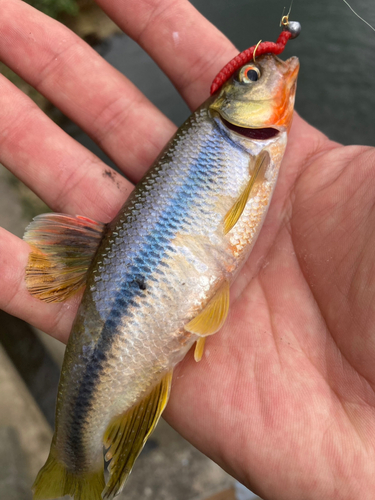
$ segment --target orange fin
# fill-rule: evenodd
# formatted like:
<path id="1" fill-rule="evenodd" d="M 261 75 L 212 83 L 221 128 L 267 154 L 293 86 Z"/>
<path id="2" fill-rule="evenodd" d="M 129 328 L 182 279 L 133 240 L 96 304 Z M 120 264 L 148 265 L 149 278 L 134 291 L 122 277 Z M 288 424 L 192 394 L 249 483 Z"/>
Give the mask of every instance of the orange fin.
<path id="1" fill-rule="evenodd" d="M 270 162 L 270 156 L 267 151 L 263 151 L 256 159 L 255 165 L 249 181 L 246 187 L 231 209 L 227 213 L 224 219 L 224 234 L 227 234 L 235 225 L 238 221 L 244 210 L 248 200 L 255 187 L 258 185 L 259 181 L 263 180 L 264 176 Z"/>
<path id="2" fill-rule="evenodd" d="M 65 300 L 85 285 L 87 272 L 104 233 L 105 224 L 80 216 L 75 217 L 61 214 L 44 214 L 36 217 L 27 228 L 23 239 L 33 247 L 31 252 L 26 270 L 26 282 L 29 292 L 34 296 L 46 302 L 60 302 Z"/>
<path id="3" fill-rule="evenodd" d="M 201 360 L 204 352 L 205 340 L 206 342 L 206 337 L 202 337 L 197 340 L 194 353 L 194 358 L 196 362 L 202 361 Z"/>
<path id="4" fill-rule="evenodd" d="M 225 281 L 216 294 L 201 312 L 185 326 L 185 330 L 203 337 L 216 333 L 223 325 L 227 317 L 229 309 L 229 283 Z"/>
<path id="5" fill-rule="evenodd" d="M 155 428 L 164 409 L 168 401 L 172 378 L 172 372 L 169 372 L 153 390 L 141 401 L 128 411 L 114 420 L 108 427 L 104 436 L 104 445 L 108 450 L 105 456 L 106 460 L 111 460 L 108 469 L 110 476 L 109 480 L 102 494 L 103 500 L 108 500 L 112 499 L 121 492 L 128 476 L 133 468 L 134 463 L 144 446 L 148 438 Z"/>

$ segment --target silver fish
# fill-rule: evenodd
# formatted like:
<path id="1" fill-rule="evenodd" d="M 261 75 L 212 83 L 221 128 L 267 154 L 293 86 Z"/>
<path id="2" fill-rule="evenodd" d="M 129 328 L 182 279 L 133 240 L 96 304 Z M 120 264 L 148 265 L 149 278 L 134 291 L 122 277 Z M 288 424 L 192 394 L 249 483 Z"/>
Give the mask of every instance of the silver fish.
<path id="1" fill-rule="evenodd" d="M 111 499 L 120 492 L 135 461 L 167 403 L 173 368 L 196 342 L 195 357 L 198 361 L 202 356 L 206 336 L 216 333 L 224 323 L 229 308 L 229 287 L 249 255 L 261 228 L 270 202 L 287 142 L 287 135 L 291 124 L 299 62 L 294 56 L 285 62 L 268 53 L 242 68 L 214 95 L 207 100 L 179 129 L 113 221 L 107 226 L 82 217 L 47 215 L 37 217 L 28 228 L 25 239 L 34 246 L 27 271 L 27 281 L 30 292 L 43 300 L 63 300 L 86 282 L 86 289 L 68 342 L 59 388 L 55 431 L 49 457 L 34 483 L 34 499 L 39 500 L 71 494 L 76 500 Z M 110 478 L 105 486 L 103 471 L 103 443 L 109 463 Z"/>

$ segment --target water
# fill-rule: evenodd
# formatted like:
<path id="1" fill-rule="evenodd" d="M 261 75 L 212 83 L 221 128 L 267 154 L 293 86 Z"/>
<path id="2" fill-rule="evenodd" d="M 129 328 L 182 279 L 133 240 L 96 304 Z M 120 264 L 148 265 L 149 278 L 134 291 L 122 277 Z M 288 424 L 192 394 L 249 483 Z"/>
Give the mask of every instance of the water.
<path id="1" fill-rule="evenodd" d="M 375 108 L 375 67 L 374 63 L 375 43 L 375 33 L 358 19 L 341 0 L 321 0 L 309 1 L 295 0 L 291 18 L 302 23 L 302 33 L 298 39 L 290 41 L 283 55 L 284 59 L 294 54 L 300 58 L 301 66 L 297 92 L 296 109 L 306 120 L 321 130 L 332 139 L 345 144 L 363 144 L 375 146 L 375 140 L 373 112 Z M 193 5 L 230 38 L 240 51 L 261 40 L 275 41 L 280 31 L 279 23 L 284 5 L 290 5 L 280 0 L 192 0 Z M 163 111 L 176 125 L 180 125 L 189 115 L 188 109 L 173 86 L 149 56 L 125 35 L 117 35 L 108 40 L 101 49 L 106 59 L 139 87 L 151 101 Z M 110 165 L 115 166 L 84 133 L 72 123 L 65 129 Z M 364 0 L 353 0 L 352 5 L 366 20 L 375 24 L 375 3 Z"/>
<path id="2" fill-rule="evenodd" d="M 308 2 L 301 0 L 294 0 L 291 19 L 298 20 L 302 25 L 302 31 L 299 38 L 289 43 L 282 58 L 296 55 L 300 58 L 301 64 L 296 103 L 296 109 L 305 119 L 323 131 L 331 138 L 345 144 L 366 144 L 375 146 L 375 135 L 373 113 L 375 106 L 375 67 L 374 63 L 375 43 L 375 33 L 358 19 L 341 0 L 312 0 Z M 284 5 L 289 9 L 289 0 L 197 0 L 192 2 L 195 6 L 230 38 L 241 51 L 261 39 L 275 41 L 279 32 L 278 25 Z M 352 0 L 352 6 L 367 20 L 375 25 L 375 3 L 364 0 Z"/>

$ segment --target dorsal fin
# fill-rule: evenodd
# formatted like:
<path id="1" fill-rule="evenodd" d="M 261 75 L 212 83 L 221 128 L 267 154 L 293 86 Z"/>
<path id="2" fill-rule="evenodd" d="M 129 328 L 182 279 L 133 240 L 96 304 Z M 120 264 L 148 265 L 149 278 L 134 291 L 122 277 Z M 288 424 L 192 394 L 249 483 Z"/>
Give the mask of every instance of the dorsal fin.
<path id="1" fill-rule="evenodd" d="M 60 214 L 44 214 L 36 217 L 27 228 L 23 239 L 32 246 L 26 271 L 26 282 L 29 292 L 34 296 L 46 302 L 60 302 L 65 300 L 85 285 L 87 272 L 90 265 L 103 236 L 106 225 L 81 216 L 72 216 Z"/>
<path id="2" fill-rule="evenodd" d="M 109 480 L 102 494 L 103 500 L 110 500 L 120 493 L 124 485 L 126 480 L 132 469 L 135 461 L 155 427 L 168 401 L 172 378 L 172 372 L 169 372 L 147 396 L 127 412 L 115 419 L 108 427 L 104 437 L 104 445 L 108 450 L 105 456 L 106 460 L 111 460 L 108 469 L 110 476 Z"/>
<path id="3" fill-rule="evenodd" d="M 227 213 L 224 219 L 224 234 L 226 234 L 235 226 L 243 212 L 247 202 L 250 196 L 257 186 L 259 181 L 263 180 L 266 171 L 270 161 L 270 154 L 266 151 L 262 151 L 256 159 L 254 168 L 247 185 L 243 192 L 236 201 L 231 209 Z"/>
<path id="4" fill-rule="evenodd" d="M 226 280 L 215 295 L 201 312 L 183 328 L 188 331 L 203 337 L 216 333 L 223 325 L 226 319 L 229 309 L 229 284 Z M 197 354 L 199 356 L 199 349 Z"/>

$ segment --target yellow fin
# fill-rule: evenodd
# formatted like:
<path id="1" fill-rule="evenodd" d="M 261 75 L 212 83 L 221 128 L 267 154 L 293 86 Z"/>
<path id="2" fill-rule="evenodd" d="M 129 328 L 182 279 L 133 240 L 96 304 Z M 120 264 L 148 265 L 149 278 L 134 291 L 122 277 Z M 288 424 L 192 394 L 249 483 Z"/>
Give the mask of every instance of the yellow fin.
<path id="1" fill-rule="evenodd" d="M 103 236 L 105 225 L 87 218 L 79 216 L 75 217 L 61 214 L 44 214 L 35 218 L 28 227 L 23 238 L 33 247 L 31 252 L 26 270 L 26 284 L 29 291 L 32 295 L 46 302 L 60 302 L 65 300 L 85 285 L 87 272 L 90 265 Z"/>
<path id="2" fill-rule="evenodd" d="M 114 420 L 109 426 L 104 436 L 104 447 L 109 448 L 106 454 L 106 460 L 111 460 L 108 469 L 110 473 L 110 477 L 102 495 L 104 500 L 109 500 L 121 492 L 127 478 L 131 471 L 135 461 L 143 448 L 148 438 L 154 429 L 168 401 L 170 391 L 172 376 L 172 372 L 169 372 L 151 392 L 150 394 L 131 409 L 124 414 Z"/>
<path id="3" fill-rule="evenodd" d="M 270 154 L 266 151 L 261 152 L 256 159 L 255 165 L 249 181 L 246 187 L 231 209 L 227 213 L 224 219 L 224 234 L 227 234 L 235 225 L 238 221 L 243 212 L 251 193 L 253 189 L 258 183 L 257 181 L 263 179 L 265 171 L 266 171 L 270 162 Z"/>
<path id="4" fill-rule="evenodd" d="M 33 486 L 34 495 L 32 500 L 43 500 L 59 498 L 65 495 L 70 495 L 76 500 L 102 500 L 102 492 L 105 486 L 103 467 L 99 471 L 88 474 L 76 475 L 69 472 L 55 457 L 52 448 L 46 463 L 38 474 Z"/>
<path id="5" fill-rule="evenodd" d="M 185 326 L 185 330 L 203 337 L 216 333 L 223 325 L 227 316 L 229 308 L 229 283 L 225 281 L 216 294 L 201 312 Z"/>
<path id="6" fill-rule="evenodd" d="M 196 362 L 199 362 L 202 358 L 204 352 L 205 340 L 206 342 L 206 337 L 200 337 L 196 343 L 194 354 L 194 358 Z"/>

